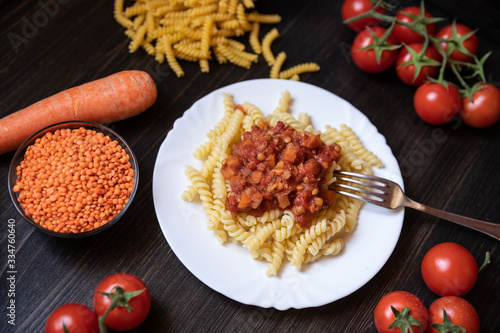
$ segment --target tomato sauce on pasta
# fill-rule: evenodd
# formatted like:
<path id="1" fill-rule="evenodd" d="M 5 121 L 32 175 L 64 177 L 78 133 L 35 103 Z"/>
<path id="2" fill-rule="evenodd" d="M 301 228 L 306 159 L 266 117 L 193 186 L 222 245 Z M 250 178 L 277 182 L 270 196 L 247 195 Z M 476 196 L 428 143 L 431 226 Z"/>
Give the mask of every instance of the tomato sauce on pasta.
<path id="1" fill-rule="evenodd" d="M 308 225 L 321 209 L 327 208 L 333 204 L 336 198 L 334 192 L 323 187 L 326 181 L 325 177 L 329 167 L 340 158 L 341 147 L 337 144 L 326 145 L 319 136 L 306 131 L 297 131 L 280 120 L 273 128 L 269 129 L 253 126 L 250 131 L 245 131 L 240 142 L 234 145 L 232 154 L 224 161 L 221 172 L 225 179 L 229 180 L 231 189 L 226 201 L 226 207 L 232 214 L 245 213 L 255 216 L 260 216 L 265 212 L 275 208 L 290 209 L 296 217 L 296 222 L 302 227 Z"/>

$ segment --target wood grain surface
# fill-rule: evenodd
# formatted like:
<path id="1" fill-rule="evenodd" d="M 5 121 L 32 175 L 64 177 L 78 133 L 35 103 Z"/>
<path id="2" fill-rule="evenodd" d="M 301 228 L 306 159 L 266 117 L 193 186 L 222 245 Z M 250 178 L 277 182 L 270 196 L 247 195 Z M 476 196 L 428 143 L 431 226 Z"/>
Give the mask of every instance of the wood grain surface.
<path id="1" fill-rule="evenodd" d="M 262 59 L 249 70 L 230 65 L 211 64 L 210 74 L 203 74 L 196 63 L 182 63 L 187 75 L 179 80 L 166 64 L 160 65 L 143 51 L 129 54 L 127 36 L 113 18 L 113 1 L 53 0 L 3 2 L 0 12 L 0 113 L 2 117 L 62 90 L 126 69 L 146 70 L 154 77 L 159 93 L 157 103 L 143 114 L 110 125 L 132 145 L 140 166 L 140 186 L 134 202 L 119 224 L 91 238 L 72 240 L 51 237 L 34 229 L 15 210 L 7 191 L 7 173 L 13 153 L 0 155 L 0 266 L 2 274 L 0 285 L 0 332 L 42 332 L 47 316 L 58 306 L 71 302 L 92 306 L 92 291 L 104 277 L 116 272 L 127 272 L 142 277 L 152 293 L 152 309 L 146 321 L 132 332 L 376 332 L 373 320 L 374 307 L 383 295 L 393 290 L 405 290 L 418 296 L 428 306 L 439 297 L 427 288 L 421 277 L 420 264 L 425 253 L 435 244 L 447 241 L 460 243 L 473 253 L 478 262 L 482 262 L 486 251 L 491 253 L 492 263 L 481 273 L 473 290 L 463 297 L 475 306 L 481 319 L 482 332 L 500 332 L 500 243 L 490 237 L 416 211 L 406 210 L 401 236 L 390 259 L 374 278 L 349 296 L 322 307 L 281 311 L 240 304 L 210 289 L 186 269 L 173 253 L 161 231 L 155 213 L 151 190 L 154 164 L 160 146 L 176 119 L 198 99 L 216 89 L 236 82 L 269 76 L 269 67 Z M 356 34 L 343 25 L 340 13 L 341 1 L 260 0 L 256 2 L 258 12 L 280 14 L 283 21 L 275 26 L 282 36 L 273 43 L 273 52 L 287 51 L 287 66 L 309 61 L 316 61 L 321 67 L 320 72 L 302 75 L 301 80 L 328 90 L 346 100 L 363 112 L 385 137 L 400 165 L 407 193 L 417 201 L 452 212 L 500 224 L 500 124 L 481 130 L 471 128 L 455 120 L 443 126 L 430 126 L 417 117 L 412 104 L 415 88 L 400 83 L 393 69 L 382 74 L 372 75 L 362 72 L 352 62 L 348 52 Z M 487 81 L 498 85 L 500 81 L 500 32 L 497 22 L 499 11 L 496 0 L 455 1 L 427 1 L 427 9 L 436 16 L 445 17 L 448 23 L 455 17 L 479 30 L 480 53 L 493 52 L 486 64 Z M 16 271 L 15 296 L 15 327 L 8 324 L 7 242 L 8 236 L 7 224 L 10 219 L 15 220 Z M 419 3 L 398 0 L 392 2 L 398 8 Z M 53 5 L 51 15 L 41 15 L 47 2 Z"/>

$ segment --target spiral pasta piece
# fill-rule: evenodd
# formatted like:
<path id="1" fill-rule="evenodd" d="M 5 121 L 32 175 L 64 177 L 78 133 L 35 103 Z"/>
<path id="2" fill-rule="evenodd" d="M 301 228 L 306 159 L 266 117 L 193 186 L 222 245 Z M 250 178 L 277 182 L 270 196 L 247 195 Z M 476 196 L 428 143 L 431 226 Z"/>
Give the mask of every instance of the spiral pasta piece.
<path id="1" fill-rule="evenodd" d="M 328 243 L 326 243 L 322 248 L 320 252 L 315 255 L 308 253 L 304 262 L 304 264 L 313 262 L 324 256 L 333 255 L 337 255 L 342 249 L 344 245 L 344 242 L 342 238 L 337 238 Z"/>
<path id="2" fill-rule="evenodd" d="M 222 44 L 218 46 L 218 49 L 225 58 L 226 58 L 232 63 L 240 67 L 246 68 L 246 69 L 250 68 L 251 64 L 251 61 L 243 57 L 239 54 L 235 53 L 235 51 L 230 49 L 227 45 L 223 44 Z"/>
<path id="3" fill-rule="evenodd" d="M 251 235 L 248 231 L 237 223 L 231 213 L 227 211 L 224 211 L 221 216 L 221 221 L 223 224 L 225 229 L 229 236 L 238 241 L 242 242 L 246 242 L 247 240 Z"/>
<path id="4" fill-rule="evenodd" d="M 291 210 L 285 210 L 281 218 L 281 225 L 289 229 L 296 225 L 296 220 L 295 216 Z"/>
<path id="5" fill-rule="evenodd" d="M 271 209 L 273 210 L 265 211 L 264 214 L 256 218 L 257 221 L 261 223 L 264 223 L 275 220 L 279 218 L 283 215 L 283 211 L 280 209 Z"/>
<path id="6" fill-rule="evenodd" d="M 133 27 L 133 21 L 126 17 L 123 11 L 124 9 L 124 0 L 115 0 L 114 5 L 114 17 L 117 22 L 124 27 L 128 29 L 128 28 Z"/>
<path id="7" fill-rule="evenodd" d="M 287 57 L 285 52 L 280 52 L 276 58 L 271 68 L 270 73 L 270 78 L 274 78 L 275 79 L 279 78 L 279 73 L 284 62 L 285 62 L 286 58 Z"/>
<path id="8" fill-rule="evenodd" d="M 288 124 L 289 125 L 294 129 L 300 131 L 304 130 L 303 129 L 299 121 L 292 115 L 288 113 L 278 112 L 279 113 L 274 113 L 272 116 L 272 120 L 270 121 L 271 125 L 275 126 L 278 121 L 281 121 Z"/>
<path id="9" fill-rule="evenodd" d="M 213 18 L 211 17 L 207 17 L 204 23 L 202 28 L 201 43 L 200 47 L 201 51 L 203 54 L 203 58 L 201 58 L 201 60 L 205 60 L 209 58 L 210 54 L 210 46 L 211 34 L 213 23 Z M 208 67 L 208 62 L 207 65 Z"/>
<path id="10" fill-rule="evenodd" d="M 347 140 L 337 129 L 328 125 L 325 127 L 325 131 L 321 133 L 321 137 L 325 144 L 329 144 L 336 143 L 340 145 L 340 146 L 344 148 L 349 147 L 349 142 L 348 144 Z"/>
<path id="11" fill-rule="evenodd" d="M 129 50 L 131 53 L 136 51 L 144 41 L 144 38 L 147 32 L 147 25 L 143 24 L 137 31 L 133 37 L 129 45 Z"/>
<path id="12" fill-rule="evenodd" d="M 252 29 L 249 36 L 249 43 L 253 51 L 257 54 L 261 54 L 262 52 L 262 47 L 259 40 L 260 25 L 258 22 L 254 22 L 252 26 Z"/>
<path id="13" fill-rule="evenodd" d="M 126 8 L 123 14 L 126 17 L 132 17 L 137 15 L 146 13 L 148 9 L 145 3 L 136 2 L 135 4 L 131 6 Z"/>
<path id="14" fill-rule="evenodd" d="M 213 205 L 213 199 L 212 194 L 210 191 L 210 187 L 203 176 L 202 176 L 200 172 L 193 167 L 187 164 L 186 168 L 186 172 L 187 177 L 191 180 L 193 187 L 195 188 L 199 195 L 206 212 L 209 212 Z"/>
<path id="15" fill-rule="evenodd" d="M 312 243 L 321 233 L 326 232 L 327 228 L 327 220 L 322 220 L 309 228 L 302 234 L 296 244 L 292 254 L 292 265 L 298 268 L 301 266 L 305 259 L 304 254 L 305 254 L 310 243 Z"/>
<path id="16" fill-rule="evenodd" d="M 146 16 L 144 15 L 137 15 L 133 21 L 133 31 L 132 29 L 128 29 L 127 36 L 132 39 L 135 34 L 134 30 L 137 30 L 144 22 L 146 18 Z"/>
<path id="17" fill-rule="evenodd" d="M 222 212 L 224 211 L 225 207 L 225 202 L 218 198 L 215 198 L 213 201 L 212 207 L 207 213 L 207 226 L 208 230 L 214 231 L 217 230 L 219 225 L 221 221 Z"/>
<path id="18" fill-rule="evenodd" d="M 346 232 L 351 233 L 353 232 L 356 224 L 358 215 L 360 210 L 363 203 L 361 201 L 350 198 L 347 210 L 346 223 L 345 228 Z"/>
<path id="19" fill-rule="evenodd" d="M 248 21 L 253 22 L 255 22 L 267 24 L 276 24 L 281 22 L 281 16 L 280 16 L 276 14 L 262 14 L 255 12 L 251 12 L 253 13 L 249 13 L 247 17 Z"/>
<path id="20" fill-rule="evenodd" d="M 278 107 L 274 109 L 273 114 L 282 113 L 287 113 L 288 111 L 291 98 L 289 91 L 283 91 L 280 96 L 280 98 L 278 102 Z"/>
<path id="21" fill-rule="evenodd" d="M 275 240 L 272 244 L 271 247 L 271 253 L 269 262 L 267 268 L 268 266 L 266 273 L 267 276 L 276 276 L 278 271 L 278 270 L 281 266 L 285 251 L 285 248 L 283 244 Z"/>
<path id="22" fill-rule="evenodd" d="M 383 164 L 373 152 L 367 150 L 358 137 L 351 128 L 344 124 L 341 124 L 340 129 L 340 133 L 346 138 L 355 154 L 359 156 L 363 160 L 369 163 L 374 166 L 379 167 L 383 167 Z"/>
<path id="23" fill-rule="evenodd" d="M 236 14 L 237 7 L 238 1 L 239 0 L 229 0 L 227 7 L 227 11 L 228 13 L 233 15 Z"/>
<path id="24" fill-rule="evenodd" d="M 242 105 L 242 106 L 245 112 L 249 117 L 251 120 L 252 125 L 255 125 L 260 127 L 264 127 L 265 125 L 265 118 L 261 110 L 256 106 L 250 103 L 246 102 L 245 101 Z M 247 130 L 251 130 L 251 126 L 249 129 L 244 129 Z"/>
<path id="25" fill-rule="evenodd" d="M 251 31 L 253 26 L 248 22 L 245 11 L 245 6 L 241 3 L 237 5 L 236 14 L 236 16 L 241 28 L 246 31 Z"/>
<path id="26" fill-rule="evenodd" d="M 297 121 L 300 123 L 301 127 L 305 130 L 306 127 L 310 125 L 310 119 L 308 114 L 304 112 L 300 112 L 297 117 Z"/>
<path id="27" fill-rule="evenodd" d="M 320 70 L 320 66 L 319 65 L 315 63 L 309 62 L 310 63 L 305 63 L 297 65 L 294 66 L 284 71 L 280 72 L 279 77 L 279 78 L 284 79 L 288 79 L 295 75 L 297 75 L 309 72 L 315 72 Z"/>
<path id="28" fill-rule="evenodd" d="M 215 168 L 214 171 L 213 176 L 212 187 L 213 197 L 224 201 L 227 196 L 227 190 L 225 180 L 220 170 L 220 168 Z"/>
<path id="29" fill-rule="evenodd" d="M 188 187 L 183 193 L 181 196 L 181 198 L 185 201 L 192 201 L 197 194 L 197 191 L 195 187 L 191 185 L 188 185 Z"/>
<path id="30" fill-rule="evenodd" d="M 338 162 L 342 169 L 349 169 L 355 171 L 359 171 L 361 170 L 363 166 L 363 162 L 351 149 L 346 147 L 341 147 L 343 148 L 341 154 L 341 156 Z"/>
<path id="31" fill-rule="evenodd" d="M 236 110 L 232 116 L 225 131 L 221 134 L 217 143 L 217 148 L 222 152 L 226 152 L 230 144 L 234 141 L 236 136 L 239 132 L 239 128 L 245 115 L 240 110 Z"/>
<path id="32" fill-rule="evenodd" d="M 313 255 L 317 255 L 325 243 L 332 237 L 343 229 L 345 225 L 346 221 L 346 214 L 343 210 L 338 214 L 336 215 L 332 221 L 327 223 L 326 229 L 319 234 L 314 240 L 310 242 L 306 250 Z"/>
<path id="33" fill-rule="evenodd" d="M 277 241 L 282 241 L 286 240 L 294 235 L 299 232 L 299 228 L 295 225 L 291 228 L 289 228 L 285 226 L 280 228 L 281 229 L 276 230 L 273 236 Z"/>
<path id="34" fill-rule="evenodd" d="M 198 159 L 200 160 L 207 156 L 211 151 L 212 149 L 212 142 L 208 141 L 207 141 L 196 149 L 193 153 L 193 156 Z"/>
<path id="35" fill-rule="evenodd" d="M 218 229 L 214 231 L 217 241 L 222 244 L 226 242 L 228 237 L 227 233 L 223 228 L 223 223 L 219 224 Z"/>
<path id="36" fill-rule="evenodd" d="M 328 243 L 327 243 L 322 247 L 321 251 L 320 251 L 322 255 L 326 256 L 327 255 L 335 255 L 339 253 L 342 249 L 344 245 L 344 240 L 341 238 L 337 238 Z"/>
<path id="37" fill-rule="evenodd" d="M 277 219 L 263 225 L 262 227 L 258 228 L 256 232 L 252 236 L 248 238 L 244 245 L 250 252 L 256 251 L 258 247 L 260 247 L 268 238 L 270 236 L 281 226 L 281 220 Z"/>
<path id="38" fill-rule="evenodd" d="M 177 77 L 181 77 L 185 75 L 185 74 L 182 68 L 178 62 L 174 54 L 170 41 L 166 38 L 165 40 L 164 47 L 165 56 L 169 65 L 172 69 L 176 75 Z"/>
<path id="39" fill-rule="evenodd" d="M 269 66 L 273 65 L 275 61 L 275 57 L 271 49 L 271 44 L 279 37 L 279 33 L 277 29 L 273 28 L 272 30 L 267 33 L 264 37 L 262 41 L 262 53 Z"/>

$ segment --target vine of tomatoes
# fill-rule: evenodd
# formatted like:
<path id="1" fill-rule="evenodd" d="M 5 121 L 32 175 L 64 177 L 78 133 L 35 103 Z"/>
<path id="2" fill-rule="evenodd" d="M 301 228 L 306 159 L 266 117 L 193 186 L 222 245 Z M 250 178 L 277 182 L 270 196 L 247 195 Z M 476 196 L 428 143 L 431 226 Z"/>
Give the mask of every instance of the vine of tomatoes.
<path id="1" fill-rule="evenodd" d="M 362 70 L 371 73 L 380 73 L 394 66 L 398 76 L 404 83 L 417 87 L 414 98 L 414 108 L 419 117 L 431 124 L 437 125 L 446 123 L 458 115 L 466 125 L 478 128 L 488 127 L 500 120 L 500 89 L 485 80 L 484 64 L 491 52 L 479 58 L 476 31 L 465 25 L 454 21 L 437 31 L 436 23 L 445 20 L 434 16 L 426 10 L 422 0 L 420 7 L 412 6 L 403 8 L 393 16 L 386 13 L 390 6 L 383 0 L 344 0 L 342 8 L 342 19 L 347 26 L 358 33 L 352 45 L 351 53 L 354 63 Z M 454 82 L 445 78 L 445 72 L 451 72 L 455 78 Z"/>

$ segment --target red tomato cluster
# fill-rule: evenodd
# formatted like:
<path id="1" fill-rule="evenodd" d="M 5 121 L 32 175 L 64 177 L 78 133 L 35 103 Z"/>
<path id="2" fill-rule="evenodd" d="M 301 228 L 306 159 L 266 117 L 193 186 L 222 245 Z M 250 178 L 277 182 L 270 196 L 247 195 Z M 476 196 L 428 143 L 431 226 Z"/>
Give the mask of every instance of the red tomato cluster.
<path id="1" fill-rule="evenodd" d="M 392 333 L 413 331 L 415 333 L 426 332 L 430 333 L 449 332 L 457 332 L 478 333 L 480 328 L 480 320 L 477 312 L 471 304 L 461 297 L 471 290 L 475 283 L 478 275 L 478 266 L 472 254 L 458 243 L 446 242 L 435 246 L 428 251 L 422 260 L 421 269 L 423 280 L 430 289 L 441 297 L 433 302 L 427 310 L 422 301 L 416 296 L 405 291 L 394 291 L 383 296 L 379 301 L 374 310 L 374 323 L 379 333 Z"/>
<path id="2" fill-rule="evenodd" d="M 107 277 L 97 286 L 93 301 L 95 312 L 88 307 L 84 305 L 76 303 L 71 303 L 63 305 L 54 310 L 47 319 L 44 332 L 49 333 L 82 332 L 80 333 L 104 333 L 107 327 L 117 331 L 123 331 L 130 330 L 137 327 L 145 320 L 149 313 L 151 304 L 151 297 L 148 289 L 142 280 L 133 275 L 125 273 L 117 273 Z"/>
<path id="3" fill-rule="evenodd" d="M 460 67 L 481 68 L 478 72 L 482 72 L 482 64 L 476 57 L 478 50 L 478 39 L 473 30 L 466 25 L 455 23 L 446 25 L 436 32 L 436 23 L 439 19 L 434 17 L 422 7 L 412 6 L 403 8 L 393 18 L 386 13 L 383 0 L 374 1 L 368 0 L 344 0 L 342 8 L 342 18 L 350 28 L 358 33 L 353 42 L 351 52 L 353 62 L 362 70 L 371 73 L 380 73 L 394 66 L 397 75 L 403 83 L 417 87 L 414 97 L 414 108 L 421 119 L 433 125 L 444 124 L 458 115 L 466 125 L 479 128 L 488 127 L 500 120 L 500 90 L 494 85 L 484 82 L 484 72 L 481 81 L 470 88 L 460 74 Z M 443 79 L 444 70 L 451 70 L 463 86 L 461 90 L 454 84 Z M 384 21 L 395 23 L 387 28 L 381 26 Z"/>

